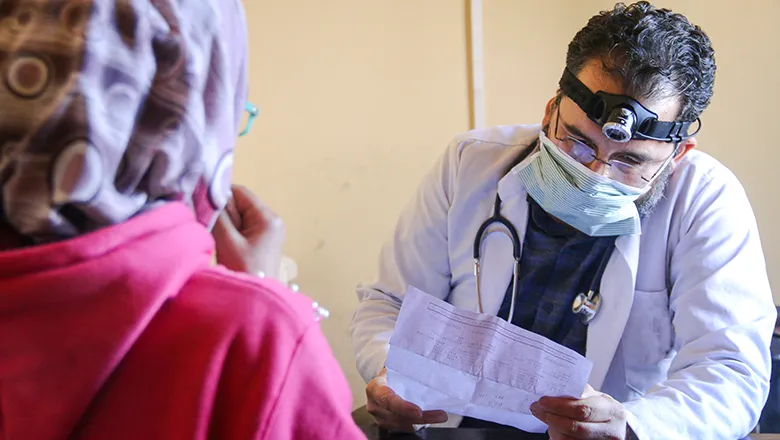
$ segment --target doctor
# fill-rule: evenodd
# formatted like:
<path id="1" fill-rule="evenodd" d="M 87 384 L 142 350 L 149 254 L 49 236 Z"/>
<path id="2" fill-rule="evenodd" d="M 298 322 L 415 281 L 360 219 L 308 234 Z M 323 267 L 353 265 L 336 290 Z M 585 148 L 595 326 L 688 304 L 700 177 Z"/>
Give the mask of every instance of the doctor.
<path id="1" fill-rule="evenodd" d="M 769 342 L 776 317 L 754 215 L 740 182 L 726 167 L 697 149 L 698 118 L 712 97 L 715 70 L 714 53 L 708 37 L 683 16 L 642 2 L 628 6 L 621 5 L 593 17 L 570 43 L 558 94 L 547 103 L 541 126 L 508 126 L 470 132 L 456 138 L 421 184 L 415 197 L 402 213 L 394 235 L 381 252 L 378 281 L 358 288 L 359 303 L 351 328 L 359 371 L 367 382 L 368 409 L 385 428 L 412 429 L 413 425 L 446 422 L 448 415 L 441 411 L 422 411 L 387 388 L 383 365 L 405 291 L 409 284 L 461 308 L 497 315 L 583 354 L 594 363 L 588 389 L 581 399 L 543 397 L 531 407 L 533 414 L 548 425 L 550 438 L 672 439 L 677 438 L 741 438 L 755 426 L 768 392 Z M 486 426 L 490 423 L 450 415 L 449 426 Z M 492 220 L 481 235 L 480 227 L 490 218 L 505 219 L 509 228 Z M 474 269 L 475 256 L 480 264 L 479 290 Z"/>

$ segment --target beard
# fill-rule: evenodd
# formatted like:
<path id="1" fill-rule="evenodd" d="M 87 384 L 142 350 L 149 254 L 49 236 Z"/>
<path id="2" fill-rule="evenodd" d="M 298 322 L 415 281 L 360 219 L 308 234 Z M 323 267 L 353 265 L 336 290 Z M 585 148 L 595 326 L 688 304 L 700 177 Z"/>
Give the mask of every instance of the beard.
<path id="1" fill-rule="evenodd" d="M 646 217 L 652 214 L 660 201 L 664 198 L 665 190 L 671 178 L 673 171 L 674 165 L 670 163 L 664 168 L 652 184 L 648 192 L 643 195 L 635 201 L 636 206 L 639 213 L 640 217 Z"/>

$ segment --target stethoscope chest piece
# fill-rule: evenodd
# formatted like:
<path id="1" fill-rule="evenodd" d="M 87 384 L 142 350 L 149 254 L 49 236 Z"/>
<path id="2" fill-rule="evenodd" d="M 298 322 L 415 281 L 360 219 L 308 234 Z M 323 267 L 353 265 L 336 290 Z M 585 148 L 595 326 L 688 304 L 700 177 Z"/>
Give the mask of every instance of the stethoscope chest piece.
<path id="1" fill-rule="evenodd" d="M 599 294 L 591 290 L 587 294 L 583 293 L 578 294 L 575 298 L 572 305 L 572 312 L 580 317 L 581 322 L 584 324 L 588 324 L 596 315 L 601 305 L 601 298 Z"/>

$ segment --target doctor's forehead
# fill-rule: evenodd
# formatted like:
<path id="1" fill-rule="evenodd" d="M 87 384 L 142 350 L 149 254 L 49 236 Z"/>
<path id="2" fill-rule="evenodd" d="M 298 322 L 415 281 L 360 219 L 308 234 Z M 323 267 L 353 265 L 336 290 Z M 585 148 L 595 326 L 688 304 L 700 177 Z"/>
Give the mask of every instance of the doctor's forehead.
<path id="1" fill-rule="evenodd" d="M 613 94 L 627 94 L 619 78 L 611 74 L 603 68 L 600 60 L 591 60 L 585 64 L 577 76 L 592 92 L 602 91 Z M 680 103 L 678 99 L 672 98 L 650 101 L 642 97 L 631 96 L 644 106 L 658 115 L 660 121 L 672 121 L 676 120 L 680 110 Z"/>

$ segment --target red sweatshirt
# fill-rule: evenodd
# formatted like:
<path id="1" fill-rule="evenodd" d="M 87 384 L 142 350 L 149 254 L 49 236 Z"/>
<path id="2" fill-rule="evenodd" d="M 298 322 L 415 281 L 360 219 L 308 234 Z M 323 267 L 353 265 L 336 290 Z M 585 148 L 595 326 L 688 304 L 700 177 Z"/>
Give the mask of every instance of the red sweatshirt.
<path id="1" fill-rule="evenodd" d="M 173 203 L 114 227 L 56 244 L 0 252 L 0 440 L 245 439 L 345 439 L 364 438 L 350 418 L 351 398 L 347 384 L 314 318 L 311 301 L 273 281 L 241 275 L 210 265 L 214 241 L 185 206 Z"/>

